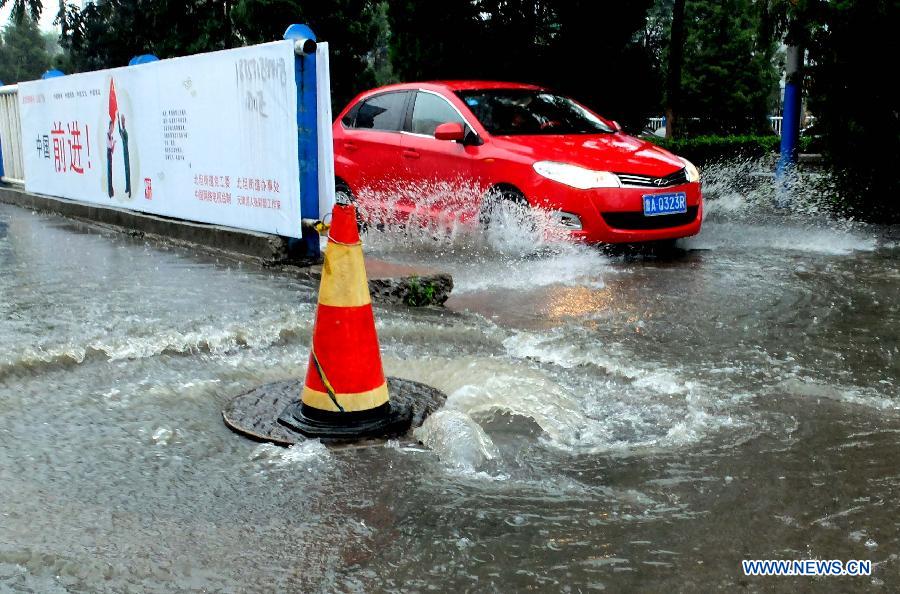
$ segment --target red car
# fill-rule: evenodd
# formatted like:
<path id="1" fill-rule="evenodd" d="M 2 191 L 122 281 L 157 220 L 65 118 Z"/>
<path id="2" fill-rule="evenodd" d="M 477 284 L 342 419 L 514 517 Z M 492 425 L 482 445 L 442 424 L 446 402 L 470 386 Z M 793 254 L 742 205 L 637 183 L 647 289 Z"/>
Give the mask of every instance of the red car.
<path id="1" fill-rule="evenodd" d="M 378 211 L 402 222 L 412 216 L 423 218 L 489 221 L 496 204 L 520 203 L 545 209 L 558 227 L 574 239 L 594 243 L 642 242 L 674 239 L 698 234 L 702 219 L 702 201 L 699 171 L 690 163 L 657 146 L 623 133 L 617 123 L 599 116 L 573 100 L 537 86 L 512 83 L 473 81 L 443 81 L 392 85 L 361 93 L 339 114 L 333 126 L 337 191 L 359 202 L 367 217 L 378 218 Z"/>

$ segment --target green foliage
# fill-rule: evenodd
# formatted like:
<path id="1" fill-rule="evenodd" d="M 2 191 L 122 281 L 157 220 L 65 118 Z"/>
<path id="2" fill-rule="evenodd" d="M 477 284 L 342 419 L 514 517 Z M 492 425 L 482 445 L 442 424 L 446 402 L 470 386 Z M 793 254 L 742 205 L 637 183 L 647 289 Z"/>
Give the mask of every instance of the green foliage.
<path id="1" fill-rule="evenodd" d="M 323 41 L 330 42 L 334 107 L 339 110 L 351 97 L 377 83 L 442 78 L 481 78 L 535 82 L 574 96 L 601 113 L 619 120 L 629 130 L 640 129 L 645 116 L 658 114 L 663 106 L 663 84 L 668 66 L 673 0 L 643 0 L 609 3 L 586 0 L 335 0 L 326 3 L 292 0 L 99 0 L 81 8 L 60 3 L 63 57 L 56 57 L 54 65 L 68 72 L 120 66 L 137 54 L 153 53 L 163 58 L 279 39 L 289 22 L 308 23 Z M 860 214 L 900 217 L 888 200 L 900 192 L 898 177 L 890 174 L 900 156 L 900 120 L 890 81 L 890 60 L 897 54 L 895 27 L 899 17 L 897 0 L 686 0 L 679 124 L 690 134 L 757 134 L 768 130 L 764 116 L 777 104 L 778 46 L 782 41 L 808 48 L 806 89 L 808 110 L 817 117 L 817 141 L 834 167 L 851 175 L 855 183 L 844 186 Z M 43 0 L 0 0 L 0 7 L 11 3 L 23 29 L 3 34 L 0 77 L 12 81 L 36 77 L 50 65 L 44 45 L 34 35 L 34 20 L 43 8 Z M 769 151 L 776 139 L 714 141 L 705 135 L 675 149 L 699 162 L 714 154 L 756 154 Z"/>
<path id="2" fill-rule="evenodd" d="M 678 155 L 686 158 L 697 164 L 701 164 L 734 159 L 743 159 L 760 157 L 778 152 L 780 148 L 780 137 L 773 135 L 734 135 L 730 136 L 704 135 L 695 137 L 667 139 L 651 136 L 645 139 Z M 805 149 L 811 142 L 811 138 L 801 138 L 801 150 Z"/>
<path id="3" fill-rule="evenodd" d="M 0 79 L 6 84 L 10 84 L 30 80 L 38 79 L 51 66 L 51 57 L 36 23 L 32 18 L 27 16 L 16 22 L 14 18 L 3 30 L 0 40 Z"/>
<path id="4" fill-rule="evenodd" d="M 149 53 L 165 58 L 228 48 L 239 44 L 231 28 L 231 2 L 220 0 L 177 2 L 173 0 L 99 0 L 81 9 L 73 5 L 68 6 L 61 23 L 64 33 L 60 43 L 67 52 L 66 72 L 76 72 L 123 66 L 134 56 Z"/>
<path id="5" fill-rule="evenodd" d="M 397 81 L 393 72 L 389 47 L 391 35 L 390 26 L 388 18 L 388 3 L 383 1 L 376 4 L 373 11 L 373 25 L 376 35 L 375 44 L 367 58 L 370 69 L 376 85 L 380 86 L 392 83 Z"/>
<path id="6" fill-rule="evenodd" d="M 719 133 L 757 133 L 765 131 L 773 92 L 777 89 L 778 71 L 774 62 L 775 45 L 769 34 L 761 31 L 763 24 L 759 7 L 765 4 L 751 0 L 687 0 L 685 4 L 685 35 L 684 62 L 681 81 L 681 110 L 684 115 L 699 118 L 699 131 Z"/>
<path id="7" fill-rule="evenodd" d="M 27 19 L 38 22 L 43 9 L 43 4 L 42 0 L 0 0 L 0 8 L 4 8 L 8 4 L 12 4 L 11 16 L 11 20 L 16 23 L 20 23 L 23 19 Z"/>
<path id="8" fill-rule="evenodd" d="M 897 55 L 897 24 L 900 19 L 900 5 L 894 0 L 842 0 L 830 2 L 806 3 L 808 22 L 808 107 L 817 117 L 816 132 L 821 135 L 824 154 L 837 170 L 853 181 L 841 188 L 848 194 L 844 197 L 854 214 L 872 220 L 900 222 L 900 210 L 896 205 L 900 189 L 900 179 L 895 172 L 900 156 L 900 116 L 896 94 L 890 81 L 893 61 Z"/>
<path id="9" fill-rule="evenodd" d="M 86 71 L 125 65 L 135 55 L 150 53 L 165 58 L 278 40 L 290 23 L 306 23 L 316 32 L 318 39 L 329 42 L 332 77 L 332 91 L 336 106 L 342 107 L 352 96 L 374 84 L 375 78 L 367 61 L 378 36 L 378 3 L 368 0 L 339 0 L 311 3 L 294 0 L 197 0 L 182 2 L 171 0 L 99 0 L 82 8 L 69 4 L 62 24 L 64 29 L 63 44 L 68 54 L 67 71 Z M 381 21 L 386 20 L 382 10 Z"/>
<path id="10" fill-rule="evenodd" d="M 445 0 L 441 2 L 421 2 L 417 0 L 391 0 L 388 4 L 388 20 L 390 31 L 390 55 L 394 71 L 401 80 L 427 80 L 445 78 L 464 78 L 468 69 L 478 69 L 477 52 L 479 33 L 476 23 L 478 16 L 472 0 Z"/>
<path id="11" fill-rule="evenodd" d="M 660 99 L 659 77 L 652 67 L 653 58 L 640 40 L 650 0 L 621 3 L 601 3 L 591 0 L 445 0 L 439 3 L 413 0 L 395 0 L 389 3 L 392 67 L 400 80 L 423 80 L 463 78 L 507 80 L 538 83 L 572 95 L 602 113 L 620 120 L 628 127 L 637 128 L 648 112 L 655 111 Z"/>
<path id="12" fill-rule="evenodd" d="M 404 297 L 404 303 L 409 306 L 416 307 L 431 305 L 435 304 L 436 288 L 432 283 L 426 281 L 421 283 L 417 276 L 412 276 L 407 285 L 407 291 Z"/>
<path id="13" fill-rule="evenodd" d="M 367 60 L 378 36 L 377 17 L 379 3 L 369 0 L 331 0 L 327 2 L 303 2 L 296 0 L 237 0 L 232 13 L 235 28 L 244 43 L 251 44 L 281 39 L 288 23 L 304 23 L 310 26 L 319 40 L 329 42 L 333 102 L 336 109 L 342 108 L 352 97 L 374 85 L 375 78 Z"/>

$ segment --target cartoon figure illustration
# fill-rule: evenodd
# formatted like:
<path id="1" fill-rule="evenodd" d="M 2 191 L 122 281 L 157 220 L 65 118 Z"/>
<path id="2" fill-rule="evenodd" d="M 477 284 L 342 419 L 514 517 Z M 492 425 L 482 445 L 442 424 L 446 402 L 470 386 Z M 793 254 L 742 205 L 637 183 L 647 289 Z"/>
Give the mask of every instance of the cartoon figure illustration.
<path id="1" fill-rule="evenodd" d="M 125 123 L 125 114 L 119 114 L 119 131 L 122 141 L 122 148 L 124 163 L 124 169 L 126 185 L 125 192 L 129 198 L 132 196 L 131 183 L 131 176 L 130 159 L 128 141 L 128 134 Z"/>
<path id="2" fill-rule="evenodd" d="M 107 139 L 107 168 L 108 190 L 108 194 L 111 199 L 114 196 L 113 183 L 112 184 L 113 168 L 113 155 L 115 146 L 114 129 L 114 121 L 110 119 L 108 131 L 106 135 Z"/>
<path id="3" fill-rule="evenodd" d="M 114 195 L 113 182 L 113 156 L 115 145 L 114 129 L 118 108 L 117 99 L 115 90 L 114 81 L 110 80 L 110 85 L 108 109 L 110 119 L 107 134 L 107 167 L 108 189 L 108 194 L 111 199 Z M 126 165 L 128 158 L 126 155 Z"/>

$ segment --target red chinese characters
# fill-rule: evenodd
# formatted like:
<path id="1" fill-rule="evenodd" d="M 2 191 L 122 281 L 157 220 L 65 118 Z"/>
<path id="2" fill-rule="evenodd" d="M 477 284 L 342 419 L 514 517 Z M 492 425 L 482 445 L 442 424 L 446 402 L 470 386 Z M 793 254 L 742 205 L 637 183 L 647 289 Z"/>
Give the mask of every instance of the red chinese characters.
<path id="1" fill-rule="evenodd" d="M 278 181 L 269 179 L 238 177 L 236 181 L 236 188 L 243 190 L 250 190 L 259 192 L 280 193 L 280 185 Z"/>
<path id="2" fill-rule="evenodd" d="M 238 195 L 237 198 L 238 205 L 256 208 L 260 208 L 280 210 L 281 208 L 281 201 L 276 199 L 261 197 Z"/>
<path id="3" fill-rule="evenodd" d="M 201 201 L 222 204 L 230 204 L 234 201 L 241 207 L 281 210 L 282 206 L 280 183 L 272 179 L 241 177 L 203 173 L 194 174 L 195 198 Z M 251 192 L 264 195 L 250 195 Z"/>
<path id="4" fill-rule="evenodd" d="M 84 174 L 84 169 L 82 166 L 81 154 L 83 147 L 81 143 L 81 131 L 79 128 L 79 123 L 76 121 L 67 125 L 68 137 L 66 141 L 68 145 L 69 161 L 71 169 L 78 174 Z"/>
<path id="5" fill-rule="evenodd" d="M 209 174 L 194 174 L 194 181 L 195 188 L 194 195 L 197 200 L 218 204 L 232 204 L 232 195 L 230 191 L 221 191 L 230 187 L 230 176 L 224 176 Z"/>
<path id="6" fill-rule="evenodd" d="M 194 174 L 194 185 L 196 186 L 214 188 L 231 188 L 231 180 L 230 176 L 207 174 Z"/>
<path id="7" fill-rule="evenodd" d="M 53 147 L 54 168 L 57 173 L 63 173 L 67 171 L 67 165 L 65 147 L 65 132 L 62 128 L 62 122 L 57 122 L 51 130 L 51 135 Z"/>
<path id="8" fill-rule="evenodd" d="M 277 180 L 259 178 L 241 177 L 237 177 L 235 183 L 236 189 L 250 192 L 267 194 L 269 195 L 261 195 L 237 194 L 237 203 L 241 206 L 256 208 L 280 210 L 282 207 L 280 184 Z"/>
<path id="9" fill-rule="evenodd" d="M 73 121 L 64 125 L 61 121 L 53 123 L 50 134 L 38 136 L 36 140 L 36 147 L 39 158 L 51 159 L 51 145 L 54 172 L 62 174 L 67 173 L 83 175 L 87 169 L 91 169 L 91 159 L 89 127 L 77 121 Z"/>

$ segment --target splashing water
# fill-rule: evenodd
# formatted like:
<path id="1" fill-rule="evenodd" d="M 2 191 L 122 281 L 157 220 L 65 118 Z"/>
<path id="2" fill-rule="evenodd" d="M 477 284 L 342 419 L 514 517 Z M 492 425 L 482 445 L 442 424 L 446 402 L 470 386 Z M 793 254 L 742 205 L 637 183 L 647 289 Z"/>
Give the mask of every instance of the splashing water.
<path id="1" fill-rule="evenodd" d="M 461 412 L 452 410 L 441 410 L 428 417 L 423 425 L 414 431 L 414 437 L 428 447 L 444 462 L 460 469 L 469 471 L 484 470 L 489 462 L 499 457 L 499 452 L 491 439 L 479 425 L 470 417 Z"/>
<path id="2" fill-rule="evenodd" d="M 429 267 L 451 273 L 454 278 L 454 293 L 459 294 L 487 289 L 518 290 L 562 282 L 580 283 L 605 265 L 606 257 L 596 249 L 571 243 L 565 230 L 557 224 L 552 210 L 525 207 L 512 201 L 501 201 L 492 207 L 489 223 L 481 219 L 481 207 L 485 189 L 474 183 L 455 182 L 432 184 L 401 184 L 389 191 L 369 191 L 361 194 L 360 203 L 372 222 L 363 238 L 366 252 L 375 257 L 403 263 Z"/>
<path id="3" fill-rule="evenodd" d="M 0 478 L 0 591 L 375 591 L 379 590 L 654 591 L 689 582 L 704 591 L 732 583 L 742 556 L 836 558 L 872 559 L 884 584 L 900 579 L 895 561 L 900 377 L 900 251 L 876 230 L 802 204 L 777 209 L 755 165 L 735 163 L 704 171 L 708 216 L 702 234 L 669 254 L 619 255 L 526 233 L 553 220 L 519 223 L 514 217 L 484 232 L 477 223 L 477 208 L 461 213 L 480 194 L 473 189 L 446 211 L 455 233 L 422 223 L 371 227 L 365 239 L 368 253 L 451 272 L 458 286 L 446 308 L 407 309 L 374 304 L 386 374 L 421 381 L 448 393 L 447 405 L 415 433 L 431 450 L 398 441 L 390 447 L 330 451 L 314 440 L 285 450 L 234 437 L 220 422 L 226 399 L 270 381 L 304 377 L 316 302 L 314 284 L 252 267 L 221 262 L 0 205 Z"/>
<path id="4" fill-rule="evenodd" d="M 303 441 L 286 448 L 267 443 L 261 444 L 254 449 L 250 456 L 252 460 L 263 461 L 276 467 L 291 466 L 303 466 L 310 470 L 317 466 L 328 462 L 331 456 L 327 447 L 318 440 L 311 440 Z"/>
<path id="5" fill-rule="evenodd" d="M 777 181 L 773 175 L 774 164 L 769 158 L 718 162 L 705 167 L 702 173 L 705 203 L 704 225 L 700 235 L 683 241 L 683 245 L 690 249 L 719 249 L 735 245 L 752 248 L 803 251 L 844 256 L 854 251 L 872 251 L 877 244 L 869 227 L 839 214 L 838 189 L 841 180 L 830 172 L 793 170 Z"/>
<path id="6" fill-rule="evenodd" d="M 359 202 L 370 231 L 364 239 L 368 249 L 394 252 L 396 249 L 437 251 L 450 254 L 462 252 L 472 255 L 526 255 L 557 247 L 566 240 L 566 233 L 555 221 L 551 210 L 523 207 L 520 203 L 504 200 L 492 205 L 489 221 L 485 218 L 484 202 L 487 188 L 475 182 L 458 180 L 439 182 L 397 182 L 388 190 L 365 189 L 360 193 Z"/>

